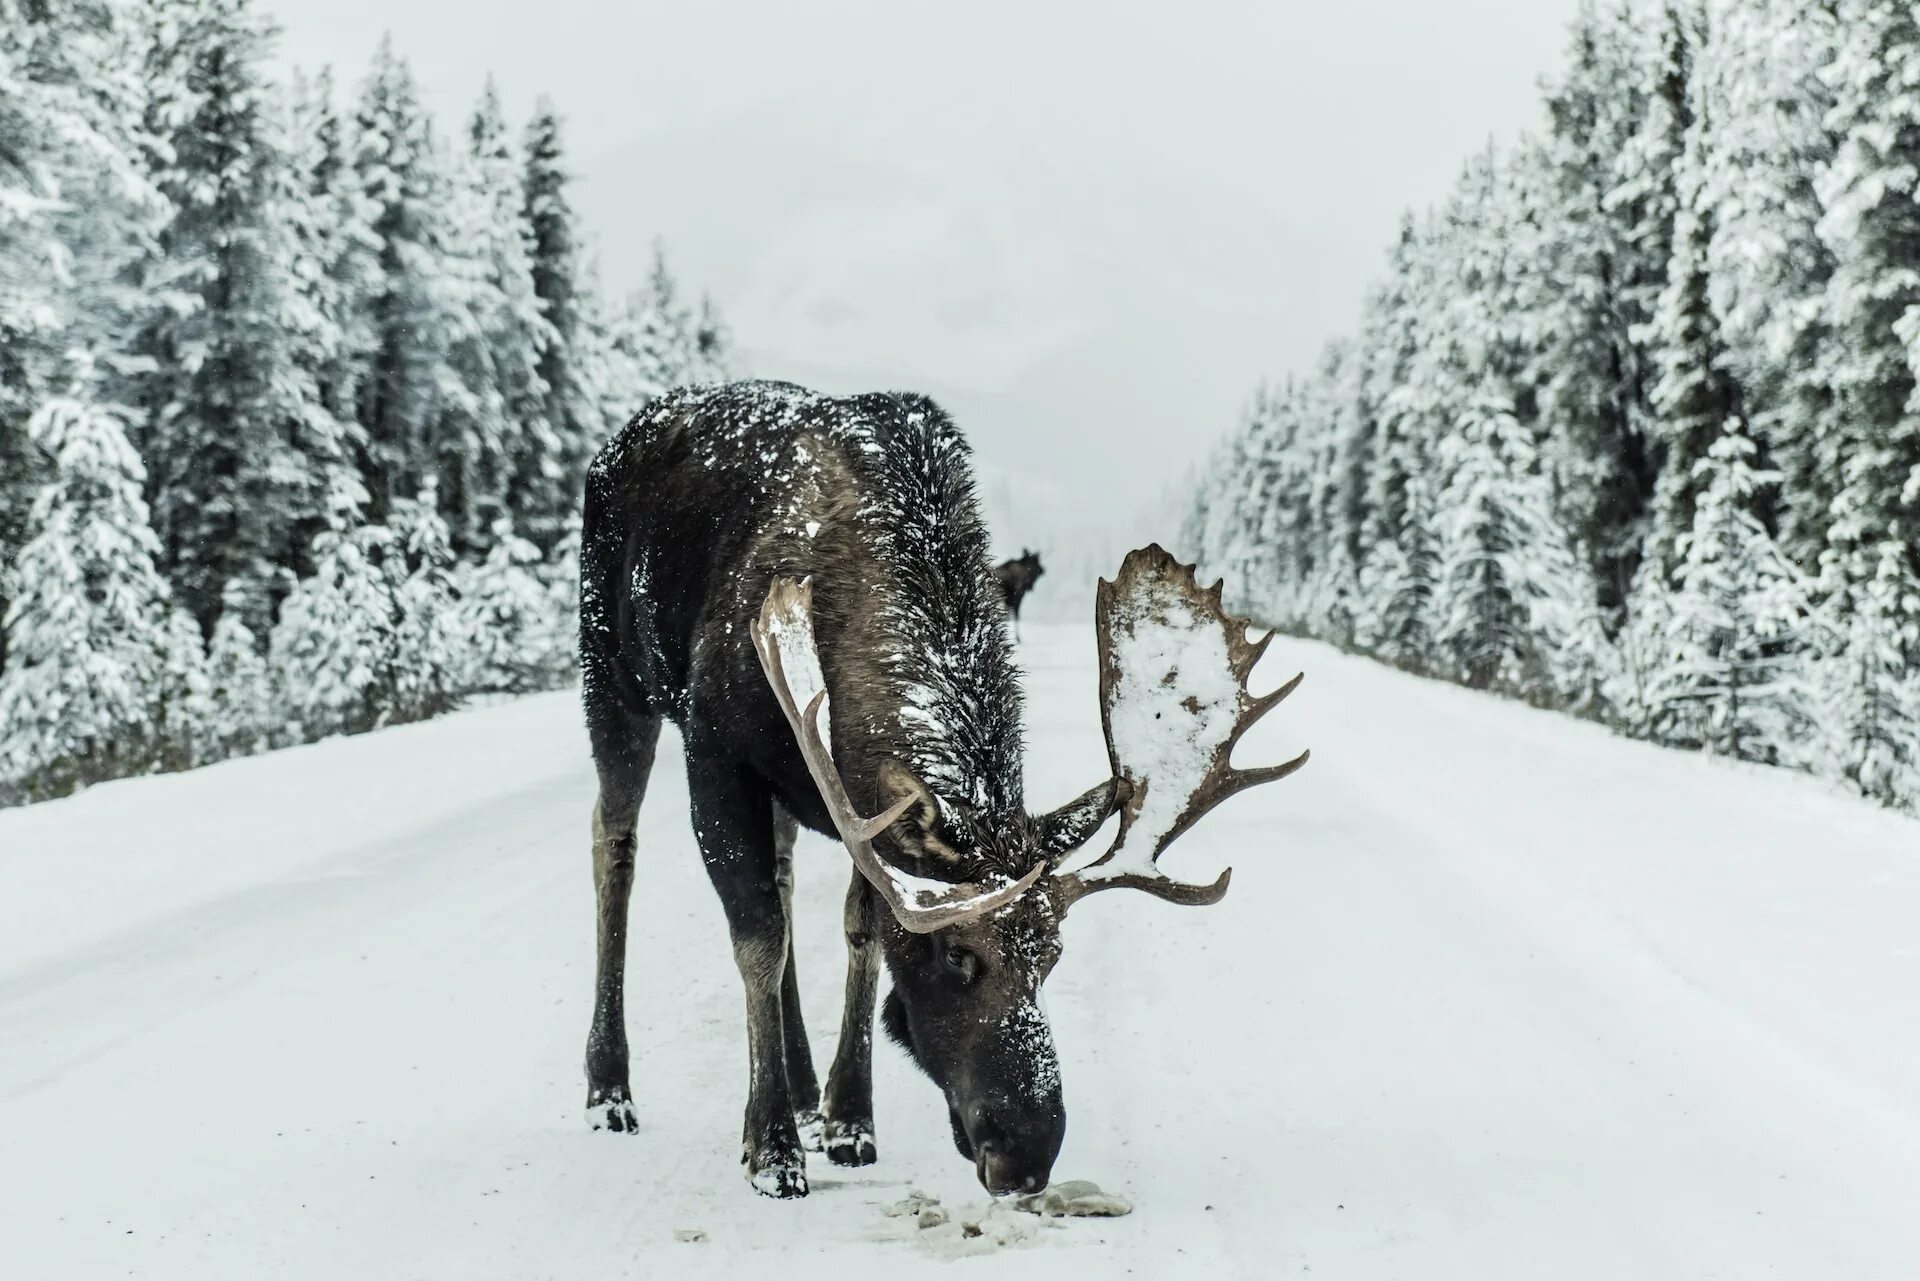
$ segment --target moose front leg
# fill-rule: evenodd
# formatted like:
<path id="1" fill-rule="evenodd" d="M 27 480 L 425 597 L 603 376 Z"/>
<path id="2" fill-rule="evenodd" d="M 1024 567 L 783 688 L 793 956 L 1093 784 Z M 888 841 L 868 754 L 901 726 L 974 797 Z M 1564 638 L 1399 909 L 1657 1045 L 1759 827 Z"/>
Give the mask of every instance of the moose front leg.
<path id="1" fill-rule="evenodd" d="M 844 1166 L 866 1166 L 877 1160 L 873 1118 L 871 1065 L 873 1017 L 880 962 L 876 900 L 865 878 L 856 869 L 845 901 L 844 922 L 849 958 L 842 1026 L 835 1058 L 830 1069 L 824 1104 L 824 1148 L 831 1163 Z"/>
<path id="2" fill-rule="evenodd" d="M 742 1158 L 749 1181 L 761 1194 L 781 1198 L 805 1196 L 808 1188 L 789 1084 L 782 993 L 791 933 L 778 877 L 771 799 L 763 783 L 736 767 L 704 759 L 689 747 L 688 770 L 693 824 L 708 874 L 722 902 L 746 996 L 750 1069 L 749 1093 L 743 1128 Z"/>

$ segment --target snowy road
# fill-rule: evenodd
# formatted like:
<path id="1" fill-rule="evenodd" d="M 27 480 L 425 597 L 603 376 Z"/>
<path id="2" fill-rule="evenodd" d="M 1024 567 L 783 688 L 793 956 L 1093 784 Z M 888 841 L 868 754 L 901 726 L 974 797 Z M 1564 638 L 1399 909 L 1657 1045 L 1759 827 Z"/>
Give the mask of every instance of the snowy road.
<path id="1" fill-rule="evenodd" d="M 1300 1275 L 1352 1278 L 1913 1278 L 1920 1259 L 1920 828 L 1804 780 L 1666 753 L 1573 723 L 1282 640 L 1256 687 L 1305 667 L 1308 683 L 1243 749 L 1244 762 L 1314 749 L 1304 773 L 1227 805 L 1169 857 L 1189 877 L 1237 866 L 1226 903 L 1201 911 L 1108 894 L 1076 912 L 1049 996 L 1065 1068 L 1070 1128 L 1056 1178 L 1092 1178 L 1136 1201 L 1132 1217 L 1043 1228 L 993 1252 L 993 1277 Z M 735 1163 L 746 1065 L 742 1002 L 719 911 L 695 857 L 671 738 L 642 816 L 629 1005 L 643 1131 L 635 1138 L 585 1132 L 579 1068 L 590 987 L 589 772 L 573 698 L 563 693 L 0 814 L 0 1236 L 9 1276 L 239 1278 L 785 1276 L 903 1276 L 959 1264 L 881 1208 L 915 1184 L 961 1206 L 982 1200 L 970 1167 L 953 1153 L 940 1100 L 890 1047 L 876 1052 L 880 1165 L 848 1173 L 815 1159 L 809 1200 L 779 1204 L 752 1196 Z M 1089 632 L 1029 627 L 1030 793 L 1053 805 L 1101 775 Z M 802 844 L 800 973 L 822 1065 L 838 1020 L 845 854 L 814 837 Z"/>

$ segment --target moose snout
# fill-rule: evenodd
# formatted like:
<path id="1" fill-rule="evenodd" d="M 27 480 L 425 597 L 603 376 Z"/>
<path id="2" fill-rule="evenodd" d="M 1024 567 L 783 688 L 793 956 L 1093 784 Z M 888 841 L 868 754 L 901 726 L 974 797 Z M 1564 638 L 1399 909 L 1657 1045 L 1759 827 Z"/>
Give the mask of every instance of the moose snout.
<path id="1" fill-rule="evenodd" d="M 964 1110 L 965 1130 L 980 1182 L 987 1191 L 996 1196 L 1033 1193 L 1046 1188 L 1064 1136 L 1064 1114 L 1056 1107 L 1041 1115 L 1010 1113 L 983 1103 L 973 1103 Z"/>
<path id="2" fill-rule="evenodd" d="M 997 1141 L 989 1141 L 976 1148 L 976 1172 L 984 1188 L 995 1196 L 1033 1193 L 1043 1190 L 1049 1182 L 1051 1161 L 1038 1168 L 1018 1155 L 1004 1150 Z"/>

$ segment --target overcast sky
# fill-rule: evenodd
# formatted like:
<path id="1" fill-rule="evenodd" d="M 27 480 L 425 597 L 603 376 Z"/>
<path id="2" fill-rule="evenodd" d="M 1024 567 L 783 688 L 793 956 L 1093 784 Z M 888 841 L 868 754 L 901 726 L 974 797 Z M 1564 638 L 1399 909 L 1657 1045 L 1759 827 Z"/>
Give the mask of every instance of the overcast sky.
<path id="1" fill-rule="evenodd" d="M 637 284 L 658 235 L 686 280 L 713 293 L 735 326 L 755 373 L 839 390 L 910 387 L 940 396 L 974 440 L 1003 540 L 1063 538 L 1068 526 L 1126 526 L 1126 535 L 1171 537 L 1175 512 L 1143 530 L 1141 515 L 1229 426 L 1258 379 L 1309 367 L 1328 338 L 1350 329 L 1405 207 L 1434 202 L 1476 147 L 1536 126 L 1539 76 L 1556 66 L 1576 0 L 1276 0 L 1243 4 L 1169 3 L 1135 13 L 1123 4 L 963 3 L 617 3 L 606 0 L 266 0 L 283 24 L 282 58 L 307 67 L 330 62 L 354 85 L 382 32 L 390 30 L 444 122 L 467 110 L 490 70 L 517 115 L 549 93 L 566 116 L 580 211 L 612 286 Z"/>

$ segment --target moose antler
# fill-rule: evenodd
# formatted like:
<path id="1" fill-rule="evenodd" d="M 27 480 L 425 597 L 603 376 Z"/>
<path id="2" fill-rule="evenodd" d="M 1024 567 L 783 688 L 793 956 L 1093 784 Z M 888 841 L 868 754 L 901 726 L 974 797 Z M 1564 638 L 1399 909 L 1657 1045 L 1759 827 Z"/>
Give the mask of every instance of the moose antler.
<path id="1" fill-rule="evenodd" d="M 991 890 L 917 877 L 884 861 L 872 843 L 915 802 L 911 795 L 873 818 L 861 818 L 849 798 L 827 744 L 827 692 L 813 633 L 811 579 L 776 578 L 751 629 L 752 641 L 774 693 L 796 736 L 805 764 L 854 863 L 904 928 L 914 933 L 927 933 L 997 911 L 1024 893 L 1047 869 L 1041 864 L 1020 879 Z M 800 708 L 794 678 L 810 696 L 803 712 Z"/>
<path id="2" fill-rule="evenodd" d="M 1249 693 L 1245 683 L 1273 636 L 1249 643 L 1246 621 L 1223 612 L 1220 582 L 1203 591 L 1193 572 L 1156 544 L 1130 552 L 1113 582 L 1100 581 L 1096 599 L 1102 721 L 1113 775 L 1132 784 L 1114 843 L 1100 858 L 1075 872 L 1056 875 L 1054 888 L 1063 909 L 1086 894 L 1112 888 L 1137 888 L 1177 904 L 1204 905 L 1220 901 L 1229 885 L 1230 867 L 1209 885 L 1171 880 L 1157 867 L 1160 854 L 1211 809 L 1243 790 L 1288 776 L 1307 762 L 1308 752 L 1277 766 L 1243 770 L 1231 766 L 1231 752 L 1248 729 L 1299 686 L 1302 675 L 1258 699 Z"/>

